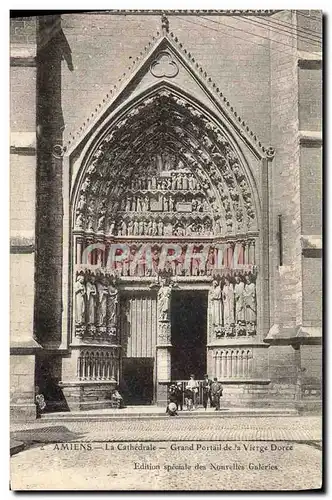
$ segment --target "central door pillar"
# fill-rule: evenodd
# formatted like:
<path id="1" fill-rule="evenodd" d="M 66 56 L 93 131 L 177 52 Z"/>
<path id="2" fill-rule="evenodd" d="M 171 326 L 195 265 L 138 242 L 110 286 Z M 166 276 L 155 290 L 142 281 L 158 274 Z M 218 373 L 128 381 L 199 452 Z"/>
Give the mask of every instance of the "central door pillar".
<path id="1" fill-rule="evenodd" d="M 157 404 L 161 406 L 166 405 L 167 401 L 167 387 L 171 380 L 171 326 L 170 315 L 171 293 L 172 285 L 167 283 L 165 279 L 158 290 L 158 316 L 156 356 L 157 358 Z"/>

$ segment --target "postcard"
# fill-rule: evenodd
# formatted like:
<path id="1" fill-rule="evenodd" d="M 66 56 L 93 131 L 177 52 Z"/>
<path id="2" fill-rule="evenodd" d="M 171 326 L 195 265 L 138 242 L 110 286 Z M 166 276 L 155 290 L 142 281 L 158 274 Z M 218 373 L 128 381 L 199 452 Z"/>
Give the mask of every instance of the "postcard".
<path id="1" fill-rule="evenodd" d="M 320 490 L 322 485 L 322 11 L 315 10 L 107 10 L 103 11 L 31 11 L 27 18 L 11 10 L 10 258 L 11 316 L 10 342 L 11 490 L 208 491 Z"/>

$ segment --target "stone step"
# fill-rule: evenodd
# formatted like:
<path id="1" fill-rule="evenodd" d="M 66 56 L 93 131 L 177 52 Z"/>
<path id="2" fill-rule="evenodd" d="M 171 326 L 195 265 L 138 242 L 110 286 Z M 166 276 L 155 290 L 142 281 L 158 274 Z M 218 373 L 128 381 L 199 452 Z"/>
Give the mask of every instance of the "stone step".
<path id="1" fill-rule="evenodd" d="M 23 442 L 11 438 L 10 441 L 10 456 L 11 456 L 18 453 L 23 450 L 25 446 Z"/>
<path id="2" fill-rule="evenodd" d="M 64 421 L 84 421 L 91 420 L 95 421 L 102 420 L 131 420 L 166 419 L 170 418 L 161 407 L 153 410 L 147 411 L 126 411 L 126 409 L 118 410 L 101 410 L 99 411 L 93 410 L 74 412 L 57 412 L 40 415 L 43 422 Z M 265 417 L 272 416 L 276 417 L 293 416 L 298 416 L 298 411 L 293 408 L 221 408 L 221 411 L 199 409 L 191 411 L 179 411 L 177 418 L 217 418 L 245 416 L 250 417 Z"/>

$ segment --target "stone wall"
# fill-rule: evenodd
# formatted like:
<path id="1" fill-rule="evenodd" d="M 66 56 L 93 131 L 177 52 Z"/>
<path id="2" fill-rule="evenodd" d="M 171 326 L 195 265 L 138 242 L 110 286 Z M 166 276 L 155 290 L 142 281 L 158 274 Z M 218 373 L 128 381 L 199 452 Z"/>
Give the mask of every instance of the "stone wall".
<path id="1" fill-rule="evenodd" d="M 34 337 L 35 251 L 36 189 L 36 152 L 35 148 L 36 102 L 36 70 L 35 65 L 36 43 L 36 19 L 32 18 L 16 19 L 11 23 L 11 41 L 10 64 L 11 84 L 10 117 L 11 127 L 10 150 L 10 250 L 10 280 L 11 284 L 10 309 L 11 316 L 10 331 L 10 351 L 12 355 L 10 360 L 11 414 L 12 418 L 35 418 L 36 410 L 34 402 L 35 386 L 35 353 L 39 346 Z"/>

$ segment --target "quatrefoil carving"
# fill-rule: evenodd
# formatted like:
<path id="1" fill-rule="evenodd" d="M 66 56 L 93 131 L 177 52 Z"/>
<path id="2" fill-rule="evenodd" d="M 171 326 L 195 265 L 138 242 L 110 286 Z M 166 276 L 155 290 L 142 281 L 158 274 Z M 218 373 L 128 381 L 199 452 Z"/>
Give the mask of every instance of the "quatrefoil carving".
<path id="1" fill-rule="evenodd" d="M 179 70 L 178 66 L 174 60 L 168 52 L 161 52 L 152 64 L 151 63 L 150 70 L 152 75 L 158 78 L 166 77 L 169 78 L 174 78 L 178 74 Z"/>

